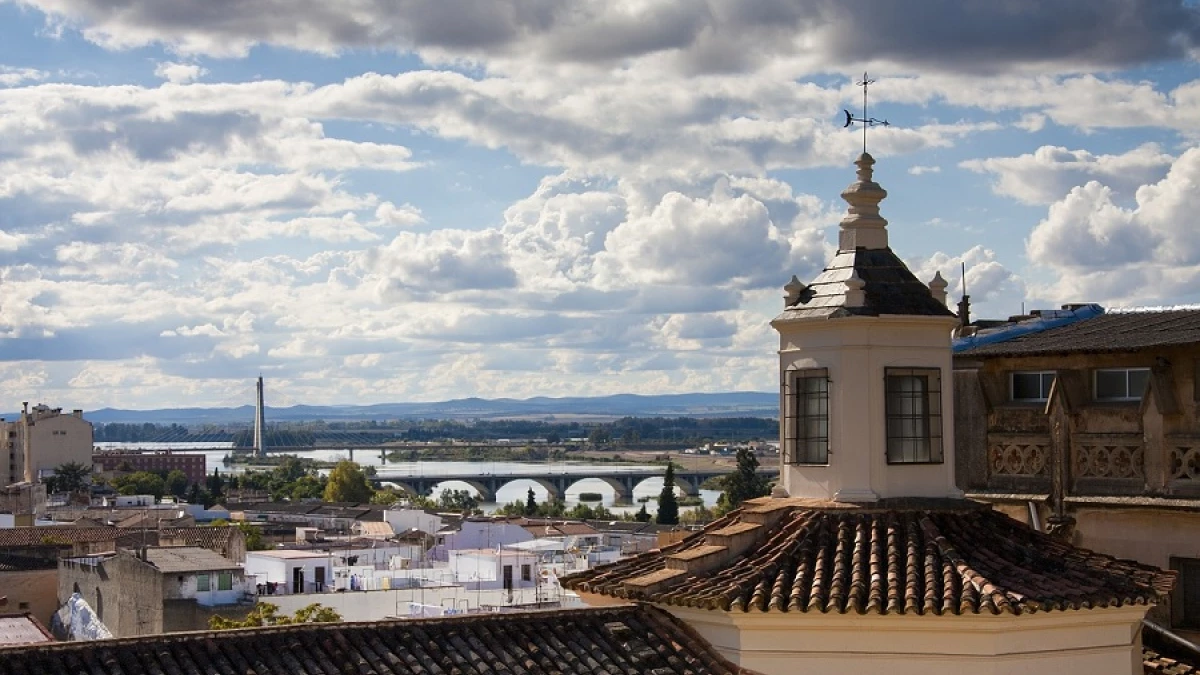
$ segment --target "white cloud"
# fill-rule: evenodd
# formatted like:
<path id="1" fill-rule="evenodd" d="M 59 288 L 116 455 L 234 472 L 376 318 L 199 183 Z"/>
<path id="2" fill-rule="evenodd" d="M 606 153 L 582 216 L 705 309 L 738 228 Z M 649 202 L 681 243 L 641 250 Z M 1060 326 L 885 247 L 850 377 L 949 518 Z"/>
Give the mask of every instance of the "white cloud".
<path id="1" fill-rule="evenodd" d="M 1195 283 L 1200 277 L 1200 236 L 1192 226 L 1192 216 L 1200 206 L 1200 195 L 1195 188 L 1200 182 L 1200 149 L 1191 148 L 1176 159 L 1164 179 L 1137 189 L 1134 207 L 1125 207 L 1115 202 L 1112 190 L 1096 181 L 1072 190 L 1067 196 L 1050 206 L 1047 217 L 1036 226 L 1027 242 L 1027 254 L 1032 262 L 1049 267 L 1058 277 L 1037 289 L 1041 296 L 1064 301 L 1088 300 L 1121 304 L 1160 302 L 1162 298 L 1174 298 L 1176 302 L 1196 301 Z"/>
<path id="2" fill-rule="evenodd" d="M 15 67 L 0 65 L 0 86 L 10 87 L 24 83 L 44 80 L 49 77 L 49 73 L 39 69 L 20 67 Z"/>
<path id="3" fill-rule="evenodd" d="M 914 165 L 907 170 L 908 173 L 912 175 L 918 175 L 935 174 L 941 172 L 941 166 L 934 166 Z"/>
<path id="4" fill-rule="evenodd" d="M 155 76 L 175 84 L 184 84 L 198 79 L 207 74 L 208 70 L 198 65 L 174 62 L 161 62 L 156 64 L 154 72 Z"/>
<path id="5" fill-rule="evenodd" d="M 1162 151 L 1156 143 L 1146 143 L 1120 155 L 1096 155 L 1086 150 L 1072 150 L 1057 146 L 1042 146 L 1032 153 L 1013 157 L 1003 157 L 963 161 L 960 166 L 974 172 L 991 174 L 997 178 L 994 189 L 997 193 L 1012 197 L 1026 204 L 1048 204 L 1061 198 L 1071 188 L 1093 179 L 1103 183 L 1120 195 L 1131 195 L 1139 186 L 1162 178 L 1174 158 Z"/>

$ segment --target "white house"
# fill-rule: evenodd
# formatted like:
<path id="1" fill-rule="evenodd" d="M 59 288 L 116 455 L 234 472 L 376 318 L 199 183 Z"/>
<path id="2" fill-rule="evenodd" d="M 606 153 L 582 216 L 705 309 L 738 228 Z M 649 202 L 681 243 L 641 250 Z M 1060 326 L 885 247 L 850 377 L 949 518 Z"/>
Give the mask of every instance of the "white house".
<path id="1" fill-rule="evenodd" d="M 432 536 L 443 530 L 446 525 L 445 520 L 440 515 L 420 509 L 410 508 L 386 509 L 383 514 L 384 522 L 390 524 L 394 532 L 399 533 L 412 530 L 418 530 Z"/>
<path id="2" fill-rule="evenodd" d="M 248 578 L 252 578 L 260 595 L 288 594 L 322 592 L 331 588 L 333 583 L 333 555 L 326 551 L 280 550 L 246 552 L 245 573 Z"/>
<path id="3" fill-rule="evenodd" d="M 496 522 L 490 519 L 467 519 L 462 522 L 458 530 L 444 531 L 436 533 L 435 546 L 429 551 L 430 560 L 447 561 L 449 552 L 456 550 L 492 549 L 534 539 L 534 535 L 519 525 L 503 522 Z"/>
<path id="4" fill-rule="evenodd" d="M 462 549 L 449 551 L 448 567 L 453 575 L 454 581 L 470 590 L 479 590 L 531 588 L 536 587 L 538 570 L 538 557 L 535 552 L 509 549 Z"/>

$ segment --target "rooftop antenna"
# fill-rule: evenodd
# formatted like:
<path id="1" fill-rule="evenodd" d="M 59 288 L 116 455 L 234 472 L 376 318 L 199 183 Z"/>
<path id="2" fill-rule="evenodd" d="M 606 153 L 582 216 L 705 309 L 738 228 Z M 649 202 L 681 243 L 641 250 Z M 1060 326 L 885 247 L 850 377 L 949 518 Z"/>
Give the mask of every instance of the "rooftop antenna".
<path id="1" fill-rule="evenodd" d="M 970 311 L 969 296 L 967 292 L 966 270 L 965 261 L 961 263 L 962 285 L 963 293 L 962 298 L 958 305 L 960 326 L 967 326 L 970 322 Z"/>
<path id="2" fill-rule="evenodd" d="M 868 116 L 868 86 L 877 80 L 869 79 L 867 73 L 864 72 L 862 79 L 855 82 L 856 86 L 861 86 L 863 90 L 863 110 L 862 117 L 855 117 L 848 109 L 844 109 L 846 120 L 843 128 L 849 128 L 853 123 L 857 122 L 863 124 L 863 154 L 867 154 L 867 131 L 870 127 L 878 125 L 886 127 L 890 126 L 889 122 L 885 119 L 881 120 L 874 118 Z"/>

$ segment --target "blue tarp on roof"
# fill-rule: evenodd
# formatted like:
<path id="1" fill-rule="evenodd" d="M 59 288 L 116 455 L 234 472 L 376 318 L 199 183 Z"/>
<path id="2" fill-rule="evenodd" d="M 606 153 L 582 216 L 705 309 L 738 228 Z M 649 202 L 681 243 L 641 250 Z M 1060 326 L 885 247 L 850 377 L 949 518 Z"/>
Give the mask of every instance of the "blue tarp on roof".
<path id="1" fill-rule="evenodd" d="M 1043 310 L 1036 316 L 1017 322 L 982 330 L 971 336 L 959 337 L 952 339 L 952 349 L 955 354 L 977 347 L 1003 342 L 1021 336 L 1071 324 L 1104 314 L 1104 308 L 1096 304 L 1089 304 L 1074 309 L 1052 310 Z"/>

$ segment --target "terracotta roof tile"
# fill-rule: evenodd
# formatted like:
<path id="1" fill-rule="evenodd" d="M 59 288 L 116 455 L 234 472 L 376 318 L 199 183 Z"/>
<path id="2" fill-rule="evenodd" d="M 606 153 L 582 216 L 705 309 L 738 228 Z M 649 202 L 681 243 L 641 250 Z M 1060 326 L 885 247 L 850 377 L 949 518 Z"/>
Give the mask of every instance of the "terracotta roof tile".
<path id="1" fill-rule="evenodd" d="M 1144 674 L 1149 675 L 1155 674 L 1174 675 L 1200 675 L 1200 669 L 1195 664 L 1191 664 L 1160 654 L 1152 648 L 1143 648 L 1143 658 Z"/>
<path id="2" fill-rule="evenodd" d="M 74 544 L 110 541 L 114 541 L 121 535 L 121 531 L 114 527 L 74 527 L 65 525 L 63 526 L 41 526 L 0 528 L 0 549 Z"/>
<path id="3" fill-rule="evenodd" d="M 726 611 L 910 614 L 1020 613 L 1099 606 L 1147 604 L 1168 593 L 1174 581 L 1174 573 L 1077 548 L 1053 539 L 988 508 L 973 502 L 946 500 L 936 509 L 919 503 L 882 503 L 869 507 L 768 499 L 753 503 L 677 544 L 564 578 L 566 588 L 615 597 Z M 764 524 L 760 534 L 723 553 L 723 564 L 713 568 L 710 537 L 746 521 Z M 665 569 L 686 570 L 685 575 L 656 574 Z M 688 567 L 694 554 L 697 568 Z"/>
<path id="4" fill-rule="evenodd" d="M 527 675 L 593 675 L 604 673 L 631 675 L 753 675 L 724 660 L 690 628 L 663 611 L 648 607 L 620 607 L 479 615 L 366 623 L 308 624 L 218 632 L 185 633 L 113 640 L 0 649 L 0 675 L 24 673 L 87 673 L 91 675 L 140 675 L 152 673 L 255 673 L 259 675 L 302 675 L 353 672 L 404 675 L 492 675 L 500 673 Z"/>

